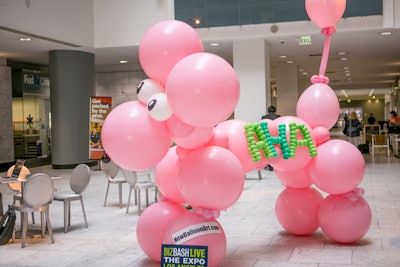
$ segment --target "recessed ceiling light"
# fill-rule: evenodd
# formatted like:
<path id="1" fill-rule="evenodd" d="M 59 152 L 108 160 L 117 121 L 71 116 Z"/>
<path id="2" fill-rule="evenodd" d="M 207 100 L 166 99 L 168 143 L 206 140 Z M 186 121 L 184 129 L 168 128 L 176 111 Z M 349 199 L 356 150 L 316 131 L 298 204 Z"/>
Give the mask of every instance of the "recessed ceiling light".
<path id="1" fill-rule="evenodd" d="M 338 52 L 338 55 L 346 55 L 348 53 L 341 51 L 343 52 Z"/>
<path id="2" fill-rule="evenodd" d="M 220 44 L 221 43 L 213 42 L 208 45 L 213 46 L 219 46 Z"/>
<path id="3" fill-rule="evenodd" d="M 286 63 L 291 64 L 295 63 L 293 62 L 295 61 L 289 60 L 287 61 L 286 62 Z"/>
<path id="4" fill-rule="evenodd" d="M 21 37 L 20 40 L 22 42 L 27 42 L 31 41 L 31 38 L 27 37 Z"/>
<path id="5" fill-rule="evenodd" d="M 389 31 L 385 31 L 387 32 L 381 32 L 381 35 L 386 36 L 387 35 L 391 35 L 391 32 Z"/>
<path id="6" fill-rule="evenodd" d="M 122 64 L 125 64 L 129 62 L 126 60 L 120 60 L 121 65 Z"/>
<path id="7" fill-rule="evenodd" d="M 343 57 L 339 59 L 342 61 L 347 61 L 349 59 L 345 57 Z"/>
<path id="8" fill-rule="evenodd" d="M 286 59 L 288 57 L 285 55 L 280 55 L 279 58 L 282 59 Z"/>

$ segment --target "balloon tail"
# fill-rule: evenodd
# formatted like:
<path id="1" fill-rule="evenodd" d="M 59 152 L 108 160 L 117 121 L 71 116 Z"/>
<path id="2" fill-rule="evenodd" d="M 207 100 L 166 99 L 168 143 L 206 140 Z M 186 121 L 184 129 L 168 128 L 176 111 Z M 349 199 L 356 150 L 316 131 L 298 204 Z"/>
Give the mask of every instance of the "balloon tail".
<path id="1" fill-rule="evenodd" d="M 333 27 L 326 27 L 321 30 L 321 34 L 325 36 L 323 52 L 320 67 L 319 74 L 317 77 L 316 75 L 312 76 L 311 81 L 313 84 L 316 83 L 323 83 L 328 84 L 329 80 L 325 75 L 330 48 L 331 39 L 331 35 L 336 32 L 335 28 Z"/>

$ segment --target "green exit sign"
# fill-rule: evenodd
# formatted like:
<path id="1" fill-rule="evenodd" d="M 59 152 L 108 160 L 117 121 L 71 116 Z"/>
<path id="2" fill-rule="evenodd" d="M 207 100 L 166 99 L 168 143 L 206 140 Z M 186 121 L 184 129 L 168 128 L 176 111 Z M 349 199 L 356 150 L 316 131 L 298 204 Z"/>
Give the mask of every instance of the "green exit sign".
<path id="1" fill-rule="evenodd" d="M 302 36 L 300 37 L 299 38 L 299 45 L 311 45 L 312 43 L 312 41 L 311 36 Z"/>

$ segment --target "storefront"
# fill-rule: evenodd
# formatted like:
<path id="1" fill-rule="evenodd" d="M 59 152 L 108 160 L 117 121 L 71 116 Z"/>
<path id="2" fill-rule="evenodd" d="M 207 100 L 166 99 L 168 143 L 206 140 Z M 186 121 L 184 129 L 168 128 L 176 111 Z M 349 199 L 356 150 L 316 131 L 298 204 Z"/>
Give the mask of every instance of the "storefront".
<path id="1" fill-rule="evenodd" d="M 12 107 L 13 132 L 14 138 L 14 152 L 15 158 L 25 158 L 48 157 L 50 154 L 50 142 L 51 138 L 50 131 L 51 127 L 50 122 L 50 83 L 49 76 L 46 74 L 23 70 L 12 70 L 12 86 L 13 90 Z"/>

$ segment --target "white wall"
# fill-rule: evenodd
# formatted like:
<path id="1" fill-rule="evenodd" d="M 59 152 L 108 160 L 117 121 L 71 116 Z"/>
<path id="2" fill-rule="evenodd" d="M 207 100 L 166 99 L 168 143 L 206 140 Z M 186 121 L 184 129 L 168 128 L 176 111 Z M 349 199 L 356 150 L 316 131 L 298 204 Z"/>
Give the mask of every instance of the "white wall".
<path id="1" fill-rule="evenodd" d="M 1 5 L 0 12 L 0 24 L 1 26 L 50 38 L 80 45 L 92 47 L 94 42 L 94 34 L 93 30 L 94 26 L 93 11 L 93 0 L 60 0 L 54 1 L 32 0 L 29 8 L 25 6 L 25 1 L 10 1 L 6 4 Z"/>
<path id="2" fill-rule="evenodd" d="M 123 46 L 139 45 L 141 38 L 150 27 L 156 23 L 165 20 L 174 18 L 174 0 L 120 0 L 94 0 L 94 19 L 95 47 L 97 48 Z"/>

